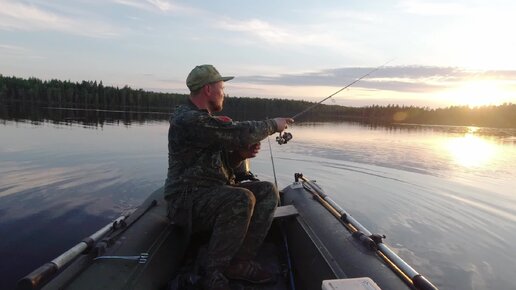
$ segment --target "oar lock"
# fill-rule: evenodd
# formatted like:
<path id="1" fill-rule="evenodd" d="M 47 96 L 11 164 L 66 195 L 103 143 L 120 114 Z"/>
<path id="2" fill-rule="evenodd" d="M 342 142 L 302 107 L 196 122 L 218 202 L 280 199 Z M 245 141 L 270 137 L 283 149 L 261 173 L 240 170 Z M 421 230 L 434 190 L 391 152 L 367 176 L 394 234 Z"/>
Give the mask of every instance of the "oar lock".
<path id="1" fill-rule="evenodd" d="M 127 226 L 127 222 L 126 224 L 125 219 L 123 219 L 119 221 L 114 221 L 112 225 L 114 231 L 115 230 L 119 229 L 121 228 L 125 228 Z"/>
<path id="2" fill-rule="evenodd" d="M 378 244 L 383 243 L 383 239 L 387 238 L 386 237 L 385 235 L 377 234 L 372 234 L 368 236 L 362 232 L 361 231 L 357 231 L 352 233 L 352 236 L 360 241 L 363 245 L 371 250 L 376 251 L 378 250 Z"/>

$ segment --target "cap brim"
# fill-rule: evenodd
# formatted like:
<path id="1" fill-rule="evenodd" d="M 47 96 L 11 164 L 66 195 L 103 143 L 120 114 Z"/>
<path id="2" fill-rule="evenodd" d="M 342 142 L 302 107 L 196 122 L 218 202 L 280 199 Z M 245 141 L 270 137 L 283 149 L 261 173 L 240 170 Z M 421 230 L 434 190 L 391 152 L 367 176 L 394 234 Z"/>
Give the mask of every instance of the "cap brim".
<path id="1" fill-rule="evenodd" d="M 221 80 L 225 82 L 230 80 L 234 78 L 234 76 L 229 76 L 227 77 L 221 77 Z"/>

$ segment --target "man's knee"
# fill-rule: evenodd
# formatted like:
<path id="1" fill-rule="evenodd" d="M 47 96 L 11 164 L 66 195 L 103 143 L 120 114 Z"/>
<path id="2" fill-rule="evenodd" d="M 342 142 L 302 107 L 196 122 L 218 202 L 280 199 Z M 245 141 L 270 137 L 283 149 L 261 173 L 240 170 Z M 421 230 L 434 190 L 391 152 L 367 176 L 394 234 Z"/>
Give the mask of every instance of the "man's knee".
<path id="1" fill-rule="evenodd" d="M 248 210 L 252 212 L 256 203 L 256 199 L 254 195 L 250 190 L 242 188 L 239 188 L 239 189 L 235 191 L 234 203 L 233 207 L 234 206 L 242 208 L 247 208 Z"/>
<path id="2" fill-rule="evenodd" d="M 266 181 L 259 181 L 255 182 L 245 183 L 239 185 L 240 188 L 246 189 L 252 193 L 257 201 L 262 207 L 266 204 L 270 204 L 272 208 L 278 204 L 279 200 L 279 195 L 277 190 L 274 184 L 270 182 Z"/>
<path id="3" fill-rule="evenodd" d="M 272 201 L 276 203 L 278 203 L 279 199 L 279 195 L 278 190 L 275 185 L 271 182 L 265 181 L 263 181 L 263 189 L 266 194 L 266 197 Z"/>

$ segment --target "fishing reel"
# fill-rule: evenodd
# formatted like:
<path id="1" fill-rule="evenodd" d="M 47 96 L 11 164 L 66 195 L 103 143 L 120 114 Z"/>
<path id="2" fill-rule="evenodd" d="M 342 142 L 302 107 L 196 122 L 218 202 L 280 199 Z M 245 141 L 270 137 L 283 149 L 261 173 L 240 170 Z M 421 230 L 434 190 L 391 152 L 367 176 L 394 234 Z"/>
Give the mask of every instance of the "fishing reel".
<path id="1" fill-rule="evenodd" d="M 280 131 L 279 136 L 276 137 L 276 140 L 279 145 L 285 144 L 293 138 L 293 135 L 291 133 L 287 132 L 281 132 Z"/>

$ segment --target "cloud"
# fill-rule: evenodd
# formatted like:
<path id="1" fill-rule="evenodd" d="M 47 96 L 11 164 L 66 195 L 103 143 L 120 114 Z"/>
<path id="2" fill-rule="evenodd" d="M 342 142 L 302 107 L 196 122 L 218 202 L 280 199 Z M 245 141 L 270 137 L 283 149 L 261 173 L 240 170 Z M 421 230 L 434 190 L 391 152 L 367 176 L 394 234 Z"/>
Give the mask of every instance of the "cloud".
<path id="1" fill-rule="evenodd" d="M 340 59 L 348 59 L 350 55 L 358 58 L 371 59 L 371 55 L 378 55 L 378 52 L 368 46 L 360 39 L 354 38 L 353 34 L 343 34 L 331 24 L 311 23 L 306 22 L 295 24 L 278 20 L 274 21 L 266 21 L 262 19 L 254 18 L 242 20 L 226 17 L 221 17 L 213 16 L 213 27 L 223 31 L 225 43 L 230 43 L 237 46 L 245 46 L 255 50 L 263 49 L 267 50 L 274 49 L 280 49 L 283 53 L 287 51 L 293 54 L 300 53 L 307 55 L 318 54 L 323 58 L 332 55 Z"/>
<path id="2" fill-rule="evenodd" d="M 470 71 L 454 67 L 422 66 L 391 66 L 382 68 L 354 85 L 354 87 L 360 87 L 366 89 L 370 89 L 387 90 L 405 92 L 426 92 L 439 90 L 449 88 L 455 83 L 473 78 L 504 80 L 514 80 L 516 76 L 516 71 Z M 296 74 L 284 74 L 272 76 L 255 75 L 238 77 L 234 80 L 238 82 L 261 84 L 293 86 L 322 86 L 343 87 L 376 68 L 370 67 L 347 67 L 345 68 L 327 69 L 319 71 Z"/>
<path id="3" fill-rule="evenodd" d="M 360 23 L 370 23 L 377 24 L 383 21 L 383 17 L 381 15 L 371 12 L 357 11 L 346 9 L 326 9 L 322 10 L 308 11 L 303 11 L 304 14 L 313 12 L 314 17 L 320 18 L 322 15 L 323 19 L 327 19 L 336 20 L 340 22 L 344 21 L 347 22 L 352 21 Z"/>
<path id="4" fill-rule="evenodd" d="M 453 3 L 441 1 L 432 1 L 410 0 L 405 1 L 400 1 L 399 5 L 405 13 L 420 15 L 442 16 L 457 15 L 461 15 L 467 10 L 466 7 L 458 3 Z"/>
<path id="5" fill-rule="evenodd" d="M 158 0 L 148 0 L 147 2 L 149 3 L 158 9 L 164 12 L 168 11 L 175 10 L 175 5 L 168 1 Z"/>
<path id="6" fill-rule="evenodd" d="M 114 4 L 115 3 L 146 11 L 153 12 L 167 13 L 172 12 L 188 12 L 193 13 L 198 11 L 191 7 L 183 5 L 178 4 L 171 1 L 163 0 L 147 0 L 143 1 L 133 0 L 114 0 Z"/>
<path id="7" fill-rule="evenodd" d="M 119 35 L 119 30 L 105 23 L 97 22 L 87 19 L 61 15 L 55 12 L 49 11 L 32 4 L 28 4 L 6 0 L 0 0 L 0 7 L 3 7 L 0 11 L 0 29 L 9 30 L 41 31 L 46 30 L 56 31 L 89 37 L 102 38 L 110 38 Z"/>
<path id="8" fill-rule="evenodd" d="M 476 74 L 480 77 L 492 79 L 505 80 L 511 80 L 511 81 L 516 79 L 516 71 L 514 70 L 488 70 L 490 71 L 479 72 Z"/>
<path id="9" fill-rule="evenodd" d="M 260 19 L 238 20 L 225 17 L 216 21 L 216 27 L 228 31 L 243 33 L 259 43 L 265 43 L 273 45 L 289 45 L 290 47 L 298 45 L 303 46 L 330 47 L 336 49 L 348 49 L 353 48 L 354 44 L 350 41 L 345 41 L 324 26 L 312 25 L 277 25 Z M 355 50 L 360 51 L 361 47 Z M 242 41 L 240 36 L 238 41 Z"/>
<path id="10" fill-rule="evenodd" d="M 13 58 L 14 57 L 27 59 L 25 58 L 37 59 L 41 59 L 46 58 L 39 55 L 33 53 L 33 51 L 24 47 L 8 44 L 0 44 L 0 59 L 2 56 L 5 57 Z"/>
<path id="11" fill-rule="evenodd" d="M 255 19 L 248 20 L 244 21 L 239 21 L 231 19 L 223 19 L 218 22 L 218 27 L 225 30 L 248 33 L 256 36 L 262 40 L 271 43 L 300 42 L 301 38 L 296 37 L 291 33 L 286 30 L 286 29 L 274 26 L 267 22 L 261 20 Z"/>
<path id="12" fill-rule="evenodd" d="M 0 44 L 0 52 L 1 50 L 3 54 L 23 54 L 27 52 L 28 51 L 26 48 L 18 46 L 6 44 Z"/>

